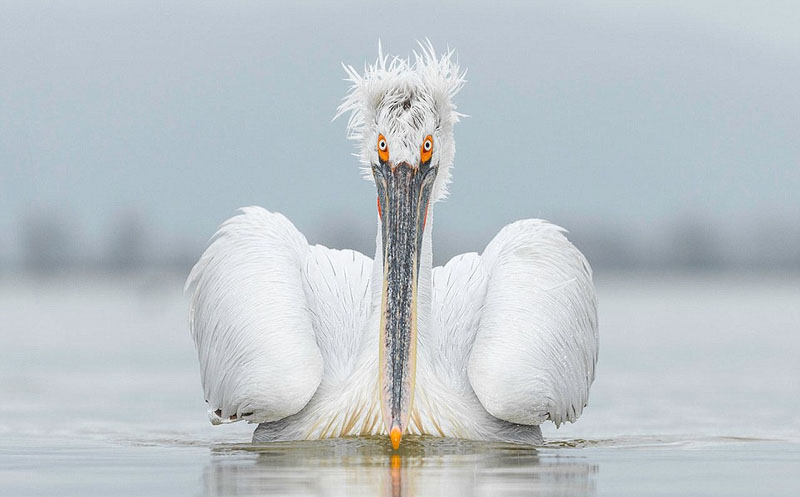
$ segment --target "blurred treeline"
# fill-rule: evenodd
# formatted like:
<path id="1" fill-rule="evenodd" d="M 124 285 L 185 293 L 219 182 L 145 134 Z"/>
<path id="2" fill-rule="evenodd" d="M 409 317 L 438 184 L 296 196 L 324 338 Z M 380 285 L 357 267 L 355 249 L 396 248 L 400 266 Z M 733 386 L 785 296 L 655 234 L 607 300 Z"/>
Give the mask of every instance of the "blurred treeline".
<path id="1" fill-rule="evenodd" d="M 569 237 L 586 255 L 595 270 L 606 271 L 800 271 L 800 223 L 782 224 L 768 219 L 739 227 L 737 231 L 725 230 L 701 218 L 684 217 L 650 231 L 650 236 L 643 235 L 626 226 L 569 223 Z M 46 275 L 69 271 L 115 273 L 136 272 L 144 269 L 186 273 L 205 248 L 204 244 L 189 242 L 181 243 L 150 230 L 149 225 L 134 209 L 113 215 L 100 244 L 88 250 L 80 228 L 74 221 L 60 218 L 58 213 L 30 214 L 20 222 L 15 240 L 17 257 L 0 259 L 0 271 Z M 342 222 L 330 220 L 305 234 L 311 242 L 338 248 L 353 248 L 370 256 L 374 253 L 374 232 L 356 230 Z M 435 262 L 441 264 L 454 255 L 477 247 L 464 247 L 464 236 L 436 236 L 434 240 Z"/>

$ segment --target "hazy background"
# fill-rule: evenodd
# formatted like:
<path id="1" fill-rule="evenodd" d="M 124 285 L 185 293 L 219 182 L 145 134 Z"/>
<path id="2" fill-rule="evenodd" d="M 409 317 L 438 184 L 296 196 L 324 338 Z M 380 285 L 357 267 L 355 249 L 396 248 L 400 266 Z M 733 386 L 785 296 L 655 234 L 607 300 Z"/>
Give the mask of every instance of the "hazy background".
<path id="1" fill-rule="evenodd" d="M 216 228 L 239 207 L 256 204 L 286 214 L 313 242 L 374 253 L 375 188 L 360 178 L 352 144 L 345 139 L 345 120 L 330 121 L 346 89 L 341 61 L 358 67 L 375 59 L 379 37 L 388 53 L 406 55 L 426 36 L 439 50 L 454 46 L 469 81 L 457 100 L 459 110 L 471 116 L 456 127 L 457 150 L 451 198 L 437 207 L 435 257 L 440 262 L 459 252 L 481 250 L 502 225 L 522 217 L 542 217 L 564 226 L 597 269 L 699 268 L 722 270 L 800 270 L 800 10 L 794 2 L 706 2 L 619 2 L 601 7 L 594 3 L 467 5 L 463 2 L 383 4 L 342 2 L 88 2 L 0 2 L 0 272 L 166 268 L 186 272 Z"/>
<path id="2" fill-rule="evenodd" d="M 401 4 L 333 2 L 0 1 L 0 400 L 0 495 L 388 495 L 396 488 L 421 496 L 448 493 L 522 495 L 800 495 L 800 332 L 800 2 L 695 1 L 529 3 L 405 2 Z M 434 258 L 439 263 L 460 252 L 481 250 L 501 226 L 522 217 L 542 217 L 564 226 L 595 268 L 602 350 L 589 406 L 577 424 L 542 426 L 549 446 L 507 457 L 488 447 L 448 457 L 446 439 L 397 459 L 382 439 L 348 451 L 348 440 L 272 448 L 273 455 L 225 448 L 249 440 L 254 427 L 240 423 L 214 428 L 208 423 L 182 283 L 218 225 L 242 206 L 259 205 L 286 214 L 312 242 L 374 253 L 376 189 L 362 178 L 342 121 L 330 122 L 347 89 L 341 62 L 360 67 L 376 58 L 379 37 L 386 52 L 406 56 L 427 36 L 438 50 L 453 46 L 469 80 L 456 102 L 469 117 L 456 126 L 457 151 L 451 197 L 435 209 Z"/>

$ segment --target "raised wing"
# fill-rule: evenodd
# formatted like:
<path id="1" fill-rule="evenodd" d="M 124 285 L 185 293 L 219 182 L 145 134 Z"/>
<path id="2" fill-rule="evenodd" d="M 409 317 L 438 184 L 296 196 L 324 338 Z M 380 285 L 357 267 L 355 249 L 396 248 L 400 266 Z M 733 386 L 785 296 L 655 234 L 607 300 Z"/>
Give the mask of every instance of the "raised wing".
<path id="1" fill-rule="evenodd" d="M 323 373 L 323 358 L 317 345 L 311 311 L 307 301 L 304 271 L 308 269 L 311 250 L 305 238 L 284 216 L 256 207 L 248 207 L 222 225 L 188 278 L 185 288 L 192 293 L 190 327 L 197 349 L 205 398 L 209 406 L 209 417 L 213 424 L 243 420 L 258 422 L 275 421 L 299 412 L 315 393 Z"/>
<path id="2" fill-rule="evenodd" d="M 576 421 L 587 402 L 590 386 L 593 381 L 598 352 L 598 338 L 596 298 L 589 265 L 581 253 L 563 236 L 563 229 L 541 220 L 532 219 L 515 222 L 503 228 L 482 253 L 480 262 L 487 276 L 486 295 L 468 365 L 468 376 L 473 389 L 485 409 L 495 417 L 518 424 L 539 424 L 549 419 L 558 425 L 565 421 Z"/>

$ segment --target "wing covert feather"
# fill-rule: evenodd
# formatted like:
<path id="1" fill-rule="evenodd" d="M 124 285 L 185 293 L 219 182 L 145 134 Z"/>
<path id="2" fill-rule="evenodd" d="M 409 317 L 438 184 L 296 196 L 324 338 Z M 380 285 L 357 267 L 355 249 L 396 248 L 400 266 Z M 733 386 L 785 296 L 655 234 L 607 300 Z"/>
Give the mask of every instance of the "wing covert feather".
<path id="1" fill-rule="evenodd" d="M 213 424 L 244 419 L 253 422 L 270 422 L 295 414 L 305 406 L 318 387 L 323 370 L 323 361 L 317 345 L 304 290 L 302 271 L 310 251 L 307 241 L 287 218 L 258 207 L 248 207 L 222 225 L 189 276 L 186 287 L 192 294 L 190 327 L 197 349 L 205 398 L 209 405 L 209 416 Z"/>
<path id="2" fill-rule="evenodd" d="M 596 298 L 590 267 L 582 254 L 563 235 L 563 229 L 538 219 L 529 219 L 507 225 L 490 243 L 480 257 L 489 279 L 480 323 L 468 366 L 470 382 L 481 403 L 495 417 L 519 424 L 539 424 L 549 419 L 557 425 L 565 421 L 576 421 L 587 402 L 590 386 L 593 381 L 598 349 Z"/>

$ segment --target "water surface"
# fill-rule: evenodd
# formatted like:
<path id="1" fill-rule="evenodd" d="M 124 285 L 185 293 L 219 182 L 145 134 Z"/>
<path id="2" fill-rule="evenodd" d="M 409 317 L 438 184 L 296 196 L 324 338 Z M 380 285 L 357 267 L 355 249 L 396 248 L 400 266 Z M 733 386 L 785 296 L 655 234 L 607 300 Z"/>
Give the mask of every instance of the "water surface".
<path id="1" fill-rule="evenodd" d="M 382 437 L 257 445 L 248 444 L 254 426 L 241 424 L 212 427 L 207 421 L 192 344 L 186 326 L 186 302 L 180 292 L 180 278 L 146 274 L 128 278 L 80 276 L 43 280 L 8 277 L 0 281 L 0 398 L 0 495 L 618 495 L 800 495 L 800 332 L 800 276 L 599 276 L 601 351 L 597 380 L 585 415 L 574 425 L 544 427 L 545 446 L 533 447 L 406 436 L 398 453 Z"/>

